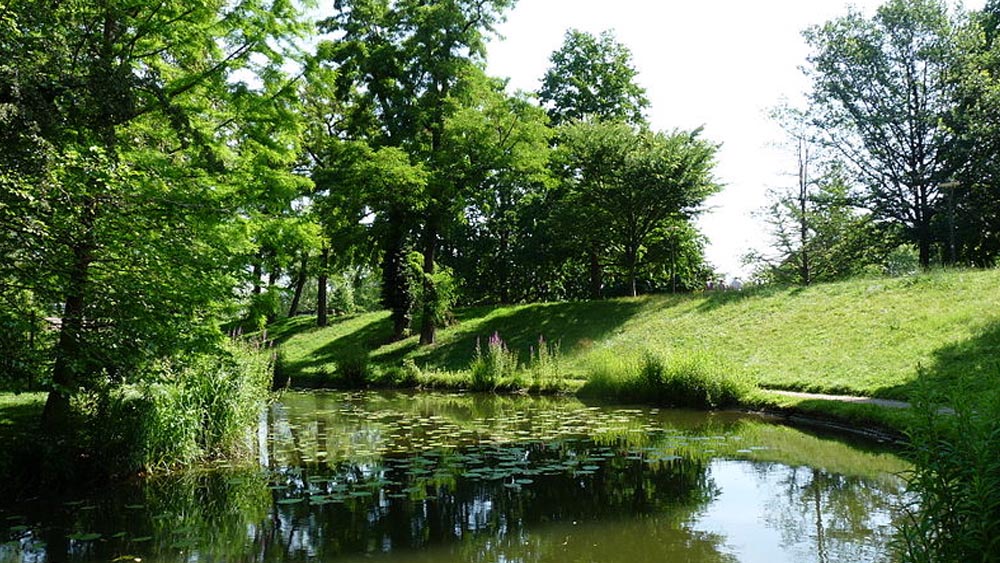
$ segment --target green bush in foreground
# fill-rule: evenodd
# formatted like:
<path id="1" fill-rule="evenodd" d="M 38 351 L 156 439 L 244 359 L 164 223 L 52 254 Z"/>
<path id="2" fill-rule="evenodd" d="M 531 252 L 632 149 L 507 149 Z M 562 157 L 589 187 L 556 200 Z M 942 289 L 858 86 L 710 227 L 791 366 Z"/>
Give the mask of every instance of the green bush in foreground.
<path id="1" fill-rule="evenodd" d="M 565 369 L 564 364 L 558 343 L 549 343 L 540 335 L 536 346 L 529 346 L 527 363 L 521 365 L 517 352 L 510 350 L 499 334 L 495 331 L 488 340 L 485 349 L 477 342 L 474 356 L 468 370 L 469 376 L 468 388 L 475 391 L 558 391 L 564 389 Z"/>
<path id="2" fill-rule="evenodd" d="M 752 392 L 752 385 L 719 360 L 706 354 L 698 353 L 664 355 L 648 352 L 641 355 L 617 355 L 607 352 L 593 356 L 589 363 L 587 383 L 580 389 L 579 395 L 617 400 L 651 402 L 670 406 L 704 408 L 719 408 L 738 405 Z"/>
<path id="3" fill-rule="evenodd" d="M 271 353 L 254 345 L 227 341 L 214 351 L 185 359 L 164 360 L 153 365 L 134 383 L 108 385 L 76 399 L 75 410 L 80 422 L 79 446 L 96 458 L 111 472 L 126 472 L 193 462 L 198 459 L 245 454 L 253 450 L 249 431 L 253 428 L 270 389 L 272 374 Z"/>
<path id="4" fill-rule="evenodd" d="M 518 371 L 519 366 L 517 354 L 509 350 L 506 344 L 501 338 L 499 334 L 495 332 L 488 340 L 485 351 L 477 341 L 475 355 L 470 366 L 471 378 L 470 386 L 473 391 L 494 391 L 501 381 L 512 379 Z"/>
<path id="5" fill-rule="evenodd" d="M 913 494 L 914 504 L 907 509 L 907 518 L 896 540 L 901 560 L 905 563 L 1000 562 L 1000 433 L 1000 392 L 993 392 L 974 402 L 960 399 L 970 394 L 954 391 L 945 396 L 936 396 L 924 391 L 914 403 L 913 417 L 909 427 L 910 453 L 915 466 L 908 478 L 908 489 Z M 955 404 L 954 412 L 941 409 L 940 404 Z"/>
<path id="6" fill-rule="evenodd" d="M 359 348 L 339 357 L 336 362 L 336 373 L 339 379 L 341 385 L 352 388 L 362 388 L 367 386 L 373 378 L 374 374 L 373 366 L 371 364 L 369 351 L 363 348 Z"/>

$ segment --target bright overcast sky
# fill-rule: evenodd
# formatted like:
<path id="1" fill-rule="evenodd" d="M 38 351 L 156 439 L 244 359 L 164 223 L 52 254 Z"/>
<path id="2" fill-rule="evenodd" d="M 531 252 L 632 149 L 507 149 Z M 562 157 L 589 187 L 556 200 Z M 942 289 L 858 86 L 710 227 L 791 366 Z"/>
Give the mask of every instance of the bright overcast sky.
<path id="1" fill-rule="evenodd" d="M 728 276 L 745 275 L 740 258 L 752 248 L 767 250 L 767 226 L 753 215 L 765 206 L 767 189 L 794 184 L 795 155 L 778 147 L 783 134 L 767 117 L 768 110 L 786 99 L 797 104 L 808 85 L 800 70 L 808 53 L 800 31 L 846 13 L 849 3 L 871 14 L 882 0 L 639 0 L 520 0 L 499 30 L 503 38 L 490 44 L 488 69 L 491 75 L 510 78 L 512 88 L 536 92 L 553 51 L 561 46 L 566 29 L 575 28 L 596 34 L 609 28 L 632 51 L 640 85 L 645 88 L 651 104 L 648 117 L 657 130 L 688 129 L 704 126 L 705 138 L 722 144 L 716 178 L 724 185 L 723 191 L 708 201 L 709 210 L 698 223 L 708 239 L 707 260 Z M 981 9 L 983 0 L 969 0 L 964 5 L 970 9 Z"/>

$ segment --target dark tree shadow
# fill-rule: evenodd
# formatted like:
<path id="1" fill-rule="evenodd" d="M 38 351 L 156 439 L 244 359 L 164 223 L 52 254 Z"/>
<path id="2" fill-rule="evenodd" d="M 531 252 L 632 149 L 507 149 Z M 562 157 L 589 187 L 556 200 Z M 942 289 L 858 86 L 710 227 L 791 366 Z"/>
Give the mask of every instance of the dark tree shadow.
<path id="1" fill-rule="evenodd" d="M 316 319 L 315 315 L 302 315 L 295 317 L 284 319 L 277 323 L 270 325 L 266 330 L 263 336 L 269 341 L 276 345 L 280 345 L 289 339 L 297 335 L 319 329 L 316 323 Z M 353 315 L 346 317 L 331 319 L 335 323 L 341 320 L 346 320 L 353 317 Z"/>
<path id="2" fill-rule="evenodd" d="M 979 394 L 997 392 L 1000 388 L 1000 321 L 994 321 L 979 329 L 973 337 L 962 341 L 944 346 L 934 352 L 934 361 L 931 365 L 918 367 L 918 379 L 904 385 L 887 388 L 884 392 L 885 396 L 896 396 L 911 397 L 922 391 L 943 391 L 960 390 L 963 394 L 974 396 Z"/>
<path id="3" fill-rule="evenodd" d="M 384 317 L 370 322 L 355 331 L 343 335 L 331 341 L 300 361 L 290 362 L 284 362 L 281 367 L 281 376 L 291 377 L 293 381 L 306 370 L 334 363 L 339 359 L 349 355 L 356 355 L 360 352 L 375 350 L 389 341 L 392 335 L 392 323 L 390 318 Z M 289 338 L 294 334 L 288 334 L 285 339 Z"/>
<path id="4" fill-rule="evenodd" d="M 522 362 L 527 362 L 532 349 L 537 349 L 541 338 L 551 345 L 558 344 L 561 354 L 569 354 L 584 350 L 609 335 L 645 306 L 646 300 L 629 299 L 591 302 L 537 304 L 507 309 L 495 307 L 476 307 L 455 311 L 455 324 L 439 332 L 439 343 L 430 347 L 419 348 L 417 336 L 413 336 L 401 342 L 391 342 L 392 326 L 389 316 L 375 319 L 356 330 L 335 338 L 305 358 L 282 362 L 279 370 L 281 382 L 290 377 L 295 384 L 304 383 L 298 378 L 335 363 L 342 358 L 368 352 L 372 361 L 383 366 L 400 366 L 404 358 L 413 357 L 420 366 L 446 370 L 460 370 L 468 367 L 475 354 L 478 341 L 484 349 L 491 335 L 497 333 L 510 349 L 518 354 Z M 305 335 L 318 330 L 312 318 L 287 320 L 269 329 L 268 338 L 278 345 L 297 335 Z M 345 322 L 357 317 L 335 318 L 332 323 Z"/>
<path id="5" fill-rule="evenodd" d="M 563 355 L 587 349 L 595 342 L 608 336 L 638 312 L 647 303 L 643 300 L 628 300 L 537 304 L 512 310 L 509 314 L 497 315 L 474 327 L 465 328 L 460 324 L 453 328 L 457 333 L 444 344 L 417 352 L 419 363 L 449 370 L 465 369 L 474 357 L 477 342 L 485 348 L 491 335 L 497 333 L 510 350 L 518 354 L 522 362 L 527 362 L 531 349 L 537 349 L 540 337 L 550 344 L 558 344 Z M 477 308 L 472 310 L 460 312 L 456 317 L 467 321 L 485 316 L 490 308 Z M 386 359 L 401 360 L 403 354 L 412 352 L 410 347 Z"/>

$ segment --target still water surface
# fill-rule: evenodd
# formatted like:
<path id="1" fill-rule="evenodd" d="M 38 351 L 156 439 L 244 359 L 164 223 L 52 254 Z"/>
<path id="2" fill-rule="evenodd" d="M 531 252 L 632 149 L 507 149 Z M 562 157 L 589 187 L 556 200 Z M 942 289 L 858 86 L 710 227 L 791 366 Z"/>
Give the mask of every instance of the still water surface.
<path id="1" fill-rule="evenodd" d="M 879 447 L 806 432 L 749 415 L 583 405 L 575 399 L 440 394 L 311 392 L 287 394 L 269 409 L 258 433 L 259 463 L 249 467 L 219 467 L 150 479 L 88 497 L 28 503 L 0 513 L 0 561 L 47 562 L 123 561 L 164 562 L 266 561 L 499 562 L 858 562 L 888 561 L 888 545 L 902 499 L 902 460 Z"/>

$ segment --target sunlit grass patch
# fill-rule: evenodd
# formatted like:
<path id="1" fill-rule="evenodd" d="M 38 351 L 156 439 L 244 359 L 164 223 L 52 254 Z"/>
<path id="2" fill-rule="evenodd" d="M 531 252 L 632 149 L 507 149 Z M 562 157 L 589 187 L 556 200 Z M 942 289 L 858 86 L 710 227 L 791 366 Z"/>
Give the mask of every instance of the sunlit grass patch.
<path id="1" fill-rule="evenodd" d="M 330 327 L 318 330 L 300 317 L 274 328 L 272 334 L 281 334 L 282 369 L 292 377 L 292 386 L 327 385 L 336 380 L 338 358 L 366 349 L 375 372 L 374 385 L 469 388 L 476 341 L 484 342 L 497 332 L 519 365 L 516 375 L 504 376 L 496 390 L 574 390 L 596 369 L 594 355 L 603 350 L 618 358 L 641 358 L 646 351 L 670 360 L 669 369 L 695 358 L 704 367 L 739 377 L 762 387 L 825 393 L 861 395 L 908 400 L 917 381 L 928 381 L 942 389 L 966 381 L 971 392 L 982 392 L 1000 384 L 1000 270 L 942 270 L 901 278 L 862 278 L 804 288 L 753 288 L 742 291 L 650 296 L 593 302 L 555 303 L 469 308 L 456 311 L 456 323 L 440 330 L 434 346 L 420 347 L 415 336 L 391 343 L 388 312 L 332 318 Z M 555 374 L 538 359 L 540 337 L 559 348 Z M 856 411 L 866 420 L 885 418 L 848 407 L 830 406 L 848 414 Z M 402 368 L 406 362 L 424 375 L 417 377 Z M 825 406 L 805 403 L 805 410 L 823 411 Z M 637 394 L 638 383 L 628 385 Z"/>

